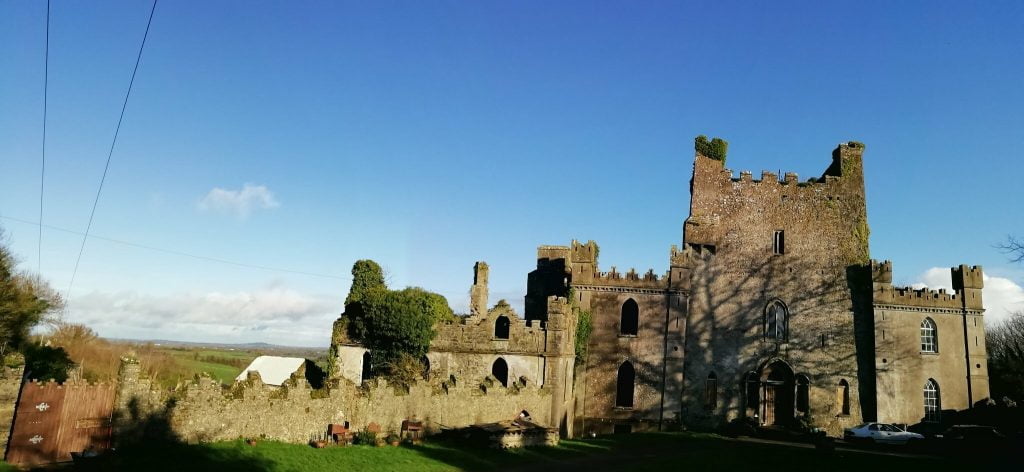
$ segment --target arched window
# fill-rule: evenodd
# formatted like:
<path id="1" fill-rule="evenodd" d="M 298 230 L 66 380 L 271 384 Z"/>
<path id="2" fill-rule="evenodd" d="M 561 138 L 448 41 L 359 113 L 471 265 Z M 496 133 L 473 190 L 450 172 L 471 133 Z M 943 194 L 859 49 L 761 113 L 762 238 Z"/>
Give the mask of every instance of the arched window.
<path id="1" fill-rule="evenodd" d="M 845 379 L 841 379 L 837 388 L 837 402 L 839 405 L 840 414 L 845 415 L 850 415 L 850 406 L 849 383 Z"/>
<path id="2" fill-rule="evenodd" d="M 637 335 L 638 331 L 639 317 L 639 309 L 637 303 L 631 298 L 624 303 L 621 309 L 620 328 L 620 335 Z"/>
<path id="3" fill-rule="evenodd" d="M 369 380 L 372 376 L 372 365 L 371 361 L 372 357 L 369 351 L 365 351 L 362 357 L 362 365 L 361 380 L 364 381 Z"/>
<path id="4" fill-rule="evenodd" d="M 708 376 L 705 382 L 705 408 L 708 410 L 714 410 L 717 406 L 717 375 L 713 372 L 708 375 Z"/>
<path id="5" fill-rule="evenodd" d="M 507 316 L 501 315 L 496 319 L 495 324 L 494 333 L 494 337 L 498 339 L 509 339 L 510 324 L 510 320 Z"/>
<path id="6" fill-rule="evenodd" d="M 629 361 L 624 361 L 618 369 L 616 395 L 616 407 L 632 408 L 634 400 L 634 392 L 635 372 L 633 366 Z"/>
<path id="7" fill-rule="evenodd" d="M 926 383 L 923 390 L 924 396 L 924 417 L 925 421 L 939 421 L 941 410 L 941 403 L 939 389 L 937 382 L 933 379 L 929 379 Z"/>
<path id="8" fill-rule="evenodd" d="M 801 374 L 796 376 L 796 410 L 801 413 L 805 414 L 809 412 L 809 380 L 807 376 Z"/>
<path id="9" fill-rule="evenodd" d="M 499 381 L 503 387 L 507 387 L 508 375 L 508 366 L 505 360 L 499 357 L 492 365 L 492 375 L 495 379 Z"/>
<path id="10" fill-rule="evenodd" d="M 934 321 L 930 318 L 925 318 L 921 324 L 921 351 L 923 352 L 938 353 L 937 333 L 937 329 Z"/>
<path id="11" fill-rule="evenodd" d="M 766 306 L 764 316 L 764 327 L 765 337 L 779 342 L 786 342 L 788 339 L 788 320 L 789 322 L 788 309 L 781 301 L 776 300 L 771 302 Z"/>

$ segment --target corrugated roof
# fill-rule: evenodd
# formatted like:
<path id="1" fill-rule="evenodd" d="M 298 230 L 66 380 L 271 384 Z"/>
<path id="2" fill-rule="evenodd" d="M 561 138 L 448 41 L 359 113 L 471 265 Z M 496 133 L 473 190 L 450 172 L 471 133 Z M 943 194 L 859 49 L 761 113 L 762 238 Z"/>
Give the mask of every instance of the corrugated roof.
<path id="1" fill-rule="evenodd" d="M 249 371 L 258 371 L 265 384 L 279 386 L 289 379 L 291 375 L 304 365 L 305 359 L 301 358 L 270 356 L 259 356 L 235 378 L 238 380 L 245 380 Z"/>

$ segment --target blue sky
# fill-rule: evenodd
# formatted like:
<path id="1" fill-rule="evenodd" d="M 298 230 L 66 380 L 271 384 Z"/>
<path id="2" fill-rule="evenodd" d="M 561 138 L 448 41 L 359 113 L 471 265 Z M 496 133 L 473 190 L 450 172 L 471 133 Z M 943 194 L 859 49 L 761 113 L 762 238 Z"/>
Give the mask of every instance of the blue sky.
<path id="1" fill-rule="evenodd" d="M 473 261 L 490 262 L 492 298 L 504 297 L 520 307 L 537 245 L 592 239 L 601 244 L 602 267 L 666 270 L 668 247 L 682 239 L 695 134 L 719 135 L 730 141 L 730 169 L 795 171 L 803 178 L 821 174 L 838 141 L 864 141 L 872 256 L 894 260 L 896 282 L 943 284 L 941 269 L 960 263 L 983 264 L 999 289 L 1000 313 L 1024 299 L 1024 271 L 992 247 L 1010 234 L 1024 235 L 1020 161 L 1024 127 L 1024 36 L 1019 27 L 1024 8 L 1020 2 L 553 2 L 212 2 L 163 0 L 157 10 L 93 226 L 94 235 L 233 261 L 336 276 L 332 278 L 238 267 L 90 239 L 64 316 L 91 324 L 104 336 L 325 345 L 348 288 L 347 274 L 354 259 L 373 258 L 387 268 L 393 286 L 418 285 L 446 294 L 457 311 L 466 307 Z M 54 1 L 51 19 L 45 224 L 83 232 L 149 12 L 147 1 L 74 2 Z M 0 223 L 24 270 L 36 271 L 37 228 L 8 218 L 38 221 L 45 1 L 0 3 L 0 217 Z M 58 290 L 66 290 L 81 239 L 72 233 L 44 231 L 41 272 Z"/>

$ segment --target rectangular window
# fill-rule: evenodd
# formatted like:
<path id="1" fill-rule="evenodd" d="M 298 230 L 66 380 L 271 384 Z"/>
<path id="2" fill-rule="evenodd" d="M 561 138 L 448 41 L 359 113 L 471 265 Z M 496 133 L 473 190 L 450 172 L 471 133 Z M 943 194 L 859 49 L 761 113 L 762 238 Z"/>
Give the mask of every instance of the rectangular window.
<path id="1" fill-rule="evenodd" d="M 784 230 L 777 230 L 774 232 L 773 245 L 773 254 L 780 255 L 785 254 L 785 247 Z"/>

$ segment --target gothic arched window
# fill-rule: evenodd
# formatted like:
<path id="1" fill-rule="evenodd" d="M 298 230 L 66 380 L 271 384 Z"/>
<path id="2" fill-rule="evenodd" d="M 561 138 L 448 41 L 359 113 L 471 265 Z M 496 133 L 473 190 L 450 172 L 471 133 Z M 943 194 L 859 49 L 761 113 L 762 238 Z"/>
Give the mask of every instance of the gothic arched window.
<path id="1" fill-rule="evenodd" d="M 934 322 L 931 318 L 925 318 L 921 324 L 921 351 L 923 352 L 938 353 L 938 340 L 936 324 Z"/>
<path id="2" fill-rule="evenodd" d="M 508 366 L 505 360 L 499 357 L 492 365 L 492 375 L 503 387 L 507 387 L 508 377 Z"/>
<path id="3" fill-rule="evenodd" d="M 616 400 L 615 407 L 633 408 L 634 400 L 635 371 L 630 361 L 624 361 L 618 369 L 616 395 Z"/>
<path id="4" fill-rule="evenodd" d="M 639 317 L 639 311 L 638 304 L 631 298 L 623 304 L 621 309 L 620 326 L 620 335 L 637 335 L 638 331 Z"/>
<path id="5" fill-rule="evenodd" d="M 924 398 L 924 417 L 925 421 L 939 421 L 941 410 L 941 402 L 938 383 L 933 379 L 929 379 L 926 383 L 923 390 Z"/>
<path id="6" fill-rule="evenodd" d="M 788 341 L 788 329 L 789 317 L 788 308 L 780 301 L 776 300 L 771 302 L 766 306 L 764 316 L 764 328 L 765 338 L 774 340 L 780 342 L 784 342 Z"/>

